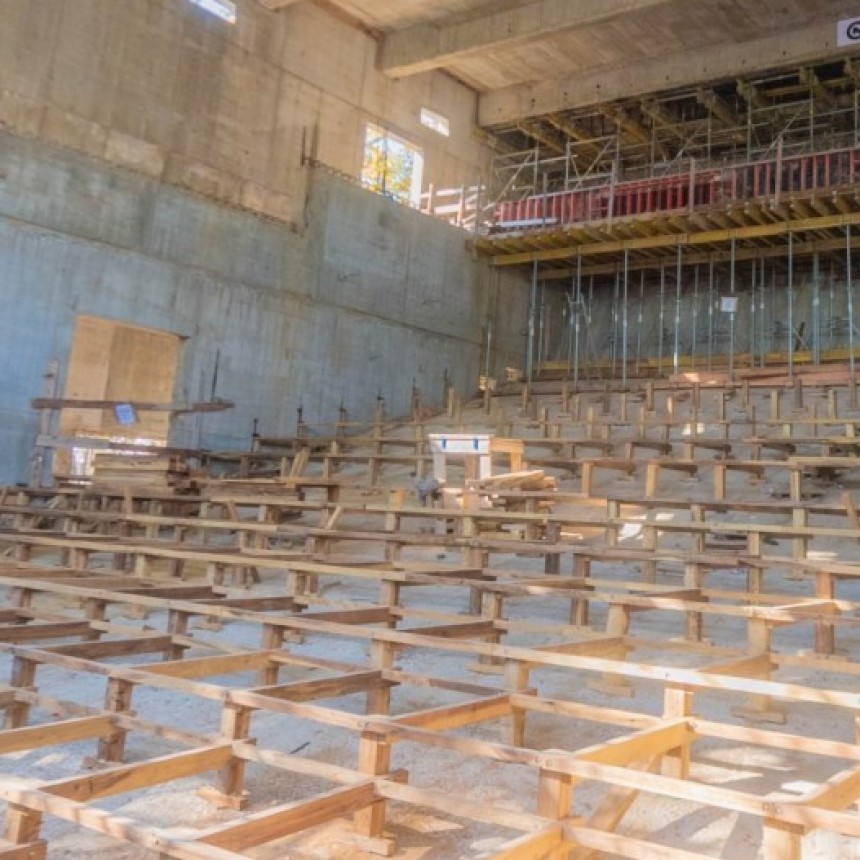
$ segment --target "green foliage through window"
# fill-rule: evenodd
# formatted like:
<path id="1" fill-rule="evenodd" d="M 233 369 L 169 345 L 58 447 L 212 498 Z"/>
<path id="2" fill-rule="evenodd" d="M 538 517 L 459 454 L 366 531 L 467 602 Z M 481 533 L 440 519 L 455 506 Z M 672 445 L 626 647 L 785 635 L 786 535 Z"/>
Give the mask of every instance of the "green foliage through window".
<path id="1" fill-rule="evenodd" d="M 368 125 L 366 132 L 362 173 L 362 181 L 365 186 L 377 192 L 406 203 L 414 202 L 420 193 L 421 171 L 423 159 L 419 149 L 375 126 Z"/>

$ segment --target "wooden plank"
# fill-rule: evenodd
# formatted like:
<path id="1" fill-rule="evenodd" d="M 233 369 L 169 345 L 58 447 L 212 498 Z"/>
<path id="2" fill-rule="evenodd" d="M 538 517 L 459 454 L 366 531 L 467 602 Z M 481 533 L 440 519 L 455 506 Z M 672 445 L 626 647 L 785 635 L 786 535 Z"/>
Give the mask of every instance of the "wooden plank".
<path id="1" fill-rule="evenodd" d="M 226 743 L 196 750 L 172 754 L 133 764 L 108 768 L 82 777 L 75 777 L 64 780 L 43 783 L 40 788 L 50 794 L 78 801 L 82 801 L 129 792 L 218 769 L 229 763 L 232 755 L 231 745 Z"/>
<path id="2" fill-rule="evenodd" d="M 560 825 L 552 825 L 541 831 L 519 837 L 490 854 L 482 855 L 482 860 L 540 860 L 548 855 L 552 850 L 561 848 L 563 844 L 563 832 Z"/>
<path id="3" fill-rule="evenodd" d="M 364 693 L 376 686 L 390 683 L 383 680 L 381 671 L 366 671 L 330 678 L 293 682 L 269 686 L 253 688 L 250 692 L 275 698 L 298 702 L 320 699 L 329 699 L 357 693 Z"/>
<path id="4" fill-rule="evenodd" d="M 305 830 L 365 807 L 377 800 L 374 781 L 369 780 L 357 785 L 334 789 L 311 799 L 284 804 L 276 808 L 247 815 L 239 822 L 229 822 L 203 831 L 194 841 L 238 852 Z"/>
<path id="5" fill-rule="evenodd" d="M 160 831 L 140 826 L 126 818 L 118 816 L 73 800 L 51 795 L 38 788 L 33 788 L 22 781 L 11 777 L 5 777 L 0 784 L 0 796 L 8 802 L 51 815 L 100 833 L 138 845 L 161 854 L 165 853 L 176 860 L 248 860 L 240 855 L 219 849 L 214 846 L 202 846 L 184 840 L 171 838 Z"/>
<path id="6" fill-rule="evenodd" d="M 68 743 L 89 738 L 101 737 L 115 731 L 115 725 L 112 717 L 106 715 L 79 718 L 38 725 L 0 731 L 0 755 L 26 750 Z"/>

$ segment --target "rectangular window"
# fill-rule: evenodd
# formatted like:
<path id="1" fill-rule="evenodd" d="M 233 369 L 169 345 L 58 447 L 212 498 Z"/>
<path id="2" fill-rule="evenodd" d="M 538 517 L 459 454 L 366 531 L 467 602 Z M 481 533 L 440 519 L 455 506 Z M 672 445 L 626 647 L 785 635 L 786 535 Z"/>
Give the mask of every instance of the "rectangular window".
<path id="1" fill-rule="evenodd" d="M 417 205 L 420 199 L 423 164 L 423 154 L 419 148 L 375 125 L 368 125 L 366 129 L 362 175 L 362 182 L 366 187 L 404 203 Z"/>
<path id="2" fill-rule="evenodd" d="M 427 108 L 422 108 L 420 114 L 420 120 L 422 125 L 432 130 L 445 137 L 450 137 L 450 126 L 448 118 Z"/>
<path id="3" fill-rule="evenodd" d="M 231 24 L 235 24 L 237 19 L 236 4 L 231 0 L 189 0 L 195 5 Z"/>

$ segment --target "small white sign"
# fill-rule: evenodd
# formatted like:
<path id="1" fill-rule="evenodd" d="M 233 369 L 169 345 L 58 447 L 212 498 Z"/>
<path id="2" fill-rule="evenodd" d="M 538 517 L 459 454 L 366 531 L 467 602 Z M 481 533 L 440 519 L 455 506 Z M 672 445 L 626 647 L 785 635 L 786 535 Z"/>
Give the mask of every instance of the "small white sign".
<path id="1" fill-rule="evenodd" d="M 837 24 L 837 47 L 849 47 L 855 45 L 860 45 L 860 18 L 841 19 Z"/>
<path id="2" fill-rule="evenodd" d="M 115 404 L 114 409 L 115 417 L 118 424 L 123 425 L 131 425 L 136 423 L 137 417 L 134 408 L 131 404 Z"/>
<path id="3" fill-rule="evenodd" d="M 722 296 L 720 300 L 720 308 L 723 313 L 734 313 L 737 311 L 738 303 L 738 298 L 735 296 Z"/>

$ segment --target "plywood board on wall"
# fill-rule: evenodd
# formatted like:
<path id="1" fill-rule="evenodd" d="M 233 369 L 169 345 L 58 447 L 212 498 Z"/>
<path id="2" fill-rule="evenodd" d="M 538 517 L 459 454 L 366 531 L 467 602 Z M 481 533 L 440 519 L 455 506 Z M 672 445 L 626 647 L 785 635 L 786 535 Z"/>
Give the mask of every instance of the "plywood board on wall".
<path id="1" fill-rule="evenodd" d="M 72 348 L 69 357 L 64 397 L 98 400 L 143 401 L 164 403 L 172 401 L 182 340 L 178 335 L 91 316 L 82 315 L 77 318 Z M 113 410 L 65 409 L 60 415 L 59 430 L 61 436 L 85 435 L 166 442 L 169 434 L 170 414 L 166 412 L 138 412 L 134 425 L 119 425 Z M 53 468 L 56 473 L 68 473 L 71 461 L 66 452 L 59 451 Z"/>

